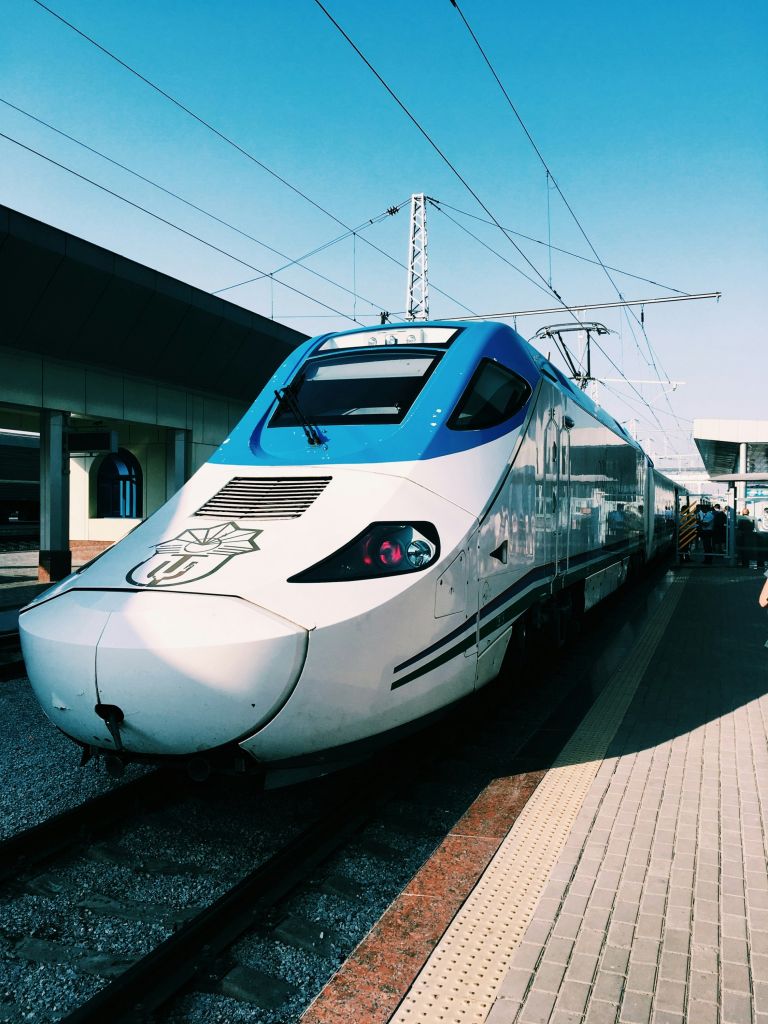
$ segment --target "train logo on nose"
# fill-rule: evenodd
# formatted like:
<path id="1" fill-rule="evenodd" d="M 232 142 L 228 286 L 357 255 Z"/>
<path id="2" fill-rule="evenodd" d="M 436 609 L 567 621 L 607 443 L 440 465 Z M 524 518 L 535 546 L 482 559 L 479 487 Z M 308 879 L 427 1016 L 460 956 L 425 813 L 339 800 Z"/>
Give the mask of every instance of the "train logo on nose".
<path id="1" fill-rule="evenodd" d="M 152 556 L 132 569 L 126 576 L 127 581 L 136 586 L 156 588 L 169 586 L 201 579 L 219 570 L 235 556 L 260 550 L 255 540 L 262 530 L 242 529 L 233 521 L 206 529 L 187 529 L 177 537 L 157 544 Z"/>

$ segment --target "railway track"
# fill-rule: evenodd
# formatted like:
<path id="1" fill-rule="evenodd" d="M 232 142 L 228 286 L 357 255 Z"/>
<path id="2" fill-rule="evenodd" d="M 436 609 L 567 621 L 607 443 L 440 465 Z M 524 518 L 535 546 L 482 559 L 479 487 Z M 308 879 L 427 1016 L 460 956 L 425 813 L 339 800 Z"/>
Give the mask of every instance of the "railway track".
<path id="1" fill-rule="evenodd" d="M 434 745 L 456 744 L 460 725 L 456 723 L 449 738 L 444 731 L 430 743 L 409 740 L 353 772 L 319 784 L 326 805 L 307 828 L 283 842 L 205 907 L 182 907 L 173 922 L 173 930 L 158 940 L 157 931 L 134 945 L 151 947 L 137 956 L 108 957 L 100 948 L 70 962 L 72 969 L 90 977 L 90 983 L 60 998 L 68 1010 L 63 1016 L 40 1018 L 70 1022 L 136 1021 L 148 1019 L 186 988 L 227 992 L 247 990 L 245 998 L 257 1002 L 263 997 L 268 1004 L 275 996 L 259 992 L 252 973 L 227 960 L 214 963 L 242 934 L 270 926 L 269 912 L 295 890 L 311 884 L 316 869 L 382 813 L 383 806 L 417 778 L 434 756 Z M 169 808 L 189 790 L 172 777 L 156 772 L 61 814 L 0 844 L 0 887 L 10 888 L 11 898 L 43 902 L 43 921 L 29 933 L 16 936 L 12 947 L 3 949 L 3 931 L 0 925 L 0 952 L 33 965 L 67 958 L 60 937 L 53 928 L 73 934 L 76 929 L 47 922 L 60 921 L 72 908 L 62 908 L 59 896 L 67 897 L 67 885 L 56 880 L 67 872 L 60 865 L 69 858 L 76 873 L 94 852 L 100 857 L 106 835 L 113 854 L 122 832 L 138 816 Z M 124 883 L 116 879 L 112 885 L 116 898 L 72 899 L 75 913 L 96 908 L 118 917 L 132 906 L 141 917 L 142 901 L 127 902 L 119 893 Z M 433 817 L 420 859 L 438 843 L 456 812 L 443 820 Z M 387 855 L 386 842 L 364 842 L 366 856 Z M 402 815 L 390 806 L 385 829 L 403 829 Z M 133 873 L 152 872 L 151 857 L 126 865 Z M 309 804 L 318 805 L 318 785 L 309 787 Z M 412 870 L 405 861 L 405 870 L 396 886 L 404 884 Z M 405 817 L 405 831 L 414 827 Z M 284 800 L 292 803 L 292 792 Z"/>
<path id="2" fill-rule="evenodd" d="M 54 1013 L 34 1019 L 101 1022 L 142 1019 L 200 974 L 206 964 L 264 916 L 265 912 L 310 875 L 319 863 L 340 847 L 374 813 L 375 765 L 355 775 L 313 785 L 311 794 L 291 792 L 285 799 L 309 825 L 285 841 L 271 838 L 269 852 L 243 873 L 242 863 L 218 865 L 208 872 L 200 864 L 169 854 L 136 853 L 137 843 L 129 837 L 149 815 L 149 831 L 156 831 L 158 812 L 166 816 L 185 799 L 218 804 L 216 785 L 197 787 L 171 773 L 155 771 L 0 842 L 0 1021 L 3 1017 L 3 968 L 14 967 L 14 987 L 23 988 L 22 967 L 65 965 L 80 981 L 52 999 Z M 105 951 L 103 941 L 91 949 L 82 947 L 83 921 L 95 913 L 110 921 L 131 920 L 134 938 L 120 944 L 134 949 Z M 95 861 L 109 870 L 109 883 L 93 893 L 82 892 L 72 878 L 87 874 Z M 146 879 L 146 889 L 153 891 L 153 877 L 163 877 L 164 902 L 128 895 L 137 876 Z M 243 802 L 268 804 L 270 797 L 248 789 L 248 781 L 224 780 L 228 790 L 238 789 Z M 237 798 L 213 826 L 202 825 L 220 833 L 237 811 Z M 188 899 L 185 877 L 191 873 L 205 884 L 193 886 L 196 899 Z M 25 904 L 36 904 L 35 924 L 24 928 Z M 198 897 L 202 890 L 215 891 L 215 899 L 205 902 Z M 389 787 L 378 765 L 378 789 Z M 22 921 L 19 931 L 9 931 L 7 920 Z M 258 826 L 250 817 L 244 832 L 254 834 Z M 194 836 L 182 837 L 180 847 L 194 846 Z M 249 848 L 237 835 L 238 854 Z M 274 829 L 286 831 L 282 817 Z M 65 1008 L 64 1017 L 55 1013 L 56 1005 Z"/>
<path id="3" fill-rule="evenodd" d="M 91 841 L 115 827 L 126 815 L 160 806 L 178 792 L 178 781 L 164 772 L 153 772 L 90 800 L 0 842 L 0 884 L 15 879 L 18 875 Z"/>
<path id="4" fill-rule="evenodd" d="M 372 815 L 371 806 L 356 785 L 352 794 L 344 797 L 323 817 L 278 851 L 214 902 L 78 1009 L 64 1018 L 65 1024 L 102 1024 L 106 1020 L 118 1024 L 134 1022 L 152 1014 L 199 975 L 215 959 L 293 889 L 308 879 L 315 868 L 342 845 Z"/>
<path id="5" fill-rule="evenodd" d="M 25 675 L 25 668 L 22 656 L 18 631 L 0 632 L 0 683 Z"/>
<path id="6" fill-rule="evenodd" d="M 280 845 L 206 907 L 184 907 L 173 918 L 173 931 L 158 942 L 153 938 L 135 944 L 151 946 L 143 956 L 108 957 L 97 951 L 72 959 L 72 968 L 96 977 L 90 987 L 94 989 L 78 1008 L 50 1019 L 71 1022 L 135 1021 L 144 1019 L 204 972 L 210 961 L 263 919 L 268 910 L 311 876 L 317 865 L 330 856 L 369 820 L 394 780 L 414 767 L 404 762 L 400 773 L 382 774 L 382 763 L 373 763 L 354 775 L 332 782 L 322 811 L 309 826 Z M 57 883 L 55 873 L 62 861 L 101 855 L 99 840 L 108 835 L 113 854 L 122 832 L 135 817 L 161 810 L 190 792 L 190 787 L 174 776 L 154 772 L 29 829 L 0 843 L 0 887 L 8 888 L 12 899 L 33 897 L 48 903 L 45 916 L 52 921 L 66 914 L 56 897 L 68 891 Z M 21 934 L 10 943 L 0 927 L 0 953 L 31 964 L 67 962 L 66 950 L 60 940 L 48 938 L 54 925 L 45 922 L 34 929 L 43 935 Z M 99 909 L 118 917 L 133 906 L 140 927 L 143 905 L 149 913 L 146 925 L 155 924 L 152 904 L 96 895 L 93 899 L 75 901 L 74 908 Z M 158 869 L 150 857 L 119 866 L 140 873 Z M 161 871 L 174 874 L 176 867 L 170 861 Z M 176 865 L 182 875 L 189 865 Z"/>
<path id="7" fill-rule="evenodd" d="M 478 706 L 417 739 L 388 750 L 380 759 L 343 776 L 276 796 L 257 796 L 243 788 L 203 834 L 192 816 L 174 810 L 175 802 L 187 800 L 190 789 L 169 778 L 151 774 L 0 844 L 0 885 L 46 904 L 48 913 L 59 920 L 55 873 L 35 874 L 38 869 L 70 858 L 69 877 L 83 871 L 84 858 L 103 854 L 102 837 L 111 837 L 111 857 L 123 831 L 137 817 L 154 814 L 144 832 L 151 834 L 174 813 L 180 823 L 176 856 L 167 854 L 164 868 L 152 849 L 116 865 L 138 881 L 133 888 L 113 872 L 109 896 L 74 901 L 87 915 L 97 912 L 112 922 L 110 941 L 118 954 L 110 964 L 75 959 L 72 970 L 88 975 L 88 984 L 75 985 L 61 998 L 62 1014 L 38 1018 L 65 1022 L 246 1020 L 255 1007 L 275 1010 L 270 1020 L 295 1021 L 312 996 L 294 994 L 287 974 L 259 975 L 246 951 L 256 933 L 264 943 L 294 942 L 285 926 L 320 890 L 342 896 L 351 918 L 361 906 L 359 929 L 330 950 L 324 941 L 322 920 L 304 941 L 323 960 L 314 992 L 348 954 L 382 911 L 365 907 L 365 898 L 348 880 L 356 874 L 347 867 L 355 857 L 383 857 L 391 885 L 385 907 L 487 783 L 502 773 L 539 771 L 560 746 L 594 696 L 586 669 L 592 658 L 588 641 L 529 680 L 525 693 L 506 695 L 502 686 L 481 696 Z M 239 847 L 257 845 L 272 827 L 277 833 L 246 868 L 242 859 L 232 871 L 217 863 L 207 874 L 201 866 L 220 831 L 242 816 L 244 807 L 256 812 L 242 822 Z M 45 922 L 19 941 L 12 955 L 35 954 L 34 942 L 62 945 Z M 154 870 L 174 884 L 162 887 L 163 905 L 176 909 L 159 924 Z M 310 826 L 283 838 L 286 817 L 296 821 L 312 819 Z M 133 915 L 133 934 L 112 942 L 126 914 Z M 196 840 L 204 852 L 195 865 L 181 862 Z M 191 889 L 184 879 L 190 866 L 207 882 Z M 281 818 L 276 827 L 269 817 L 278 806 Z M 214 788 L 208 794 L 217 805 L 222 794 Z M 201 890 L 213 891 L 211 898 L 199 899 Z M 0 957 L 5 952 L 0 922 Z M 140 891 L 146 882 L 151 899 Z"/>
<path id="8" fill-rule="evenodd" d="M 64 1024 L 98 1024 L 105 1020 L 119 1024 L 166 1019 L 186 1019 L 173 1014 L 173 999 L 186 990 L 195 989 L 232 996 L 267 1008 L 274 1000 L 275 979 L 264 978 L 251 969 L 239 965 L 226 955 L 235 941 L 256 929 L 269 929 L 280 917 L 270 920 L 270 913 L 295 891 L 310 885 L 318 867 L 344 848 L 355 835 L 372 822 L 384 823 L 384 832 L 412 833 L 431 835 L 430 848 L 438 843 L 448 825 L 447 820 L 430 829 L 411 806 L 403 811 L 404 785 L 410 789 L 434 758 L 435 749 L 421 750 L 401 758 L 399 772 L 391 769 L 392 752 L 365 767 L 324 816 L 276 852 L 215 901 L 76 1010 L 63 1018 Z M 547 718 L 552 754 L 559 748 L 568 726 L 563 722 L 565 707 Z M 460 770 L 471 776 L 476 767 L 472 762 L 494 760 L 490 747 L 466 753 L 457 741 L 454 754 L 466 758 Z M 532 734 L 540 722 L 521 732 L 517 744 L 507 755 L 524 758 Z M 433 787 L 428 802 L 441 802 Z M 453 817 L 465 809 L 466 800 L 453 813 Z M 455 789 L 455 782 L 449 781 L 443 791 Z M 456 741 L 460 726 L 450 728 Z M 386 843 L 378 850 L 374 851 L 386 856 Z M 571 700 L 567 717 L 573 714 L 574 704 Z M 484 776 L 474 787 L 483 788 Z M 585 698 L 583 710 L 590 704 Z"/>

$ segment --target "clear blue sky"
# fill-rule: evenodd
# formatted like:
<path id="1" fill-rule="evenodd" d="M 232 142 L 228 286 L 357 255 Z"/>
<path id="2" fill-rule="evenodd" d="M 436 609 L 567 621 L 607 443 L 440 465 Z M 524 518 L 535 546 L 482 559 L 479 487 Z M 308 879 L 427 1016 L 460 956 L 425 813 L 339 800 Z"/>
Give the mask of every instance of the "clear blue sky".
<path id="1" fill-rule="evenodd" d="M 461 7 L 603 261 L 686 292 L 723 291 L 722 301 L 646 307 L 646 330 L 664 373 L 687 384 L 670 397 L 677 423 L 658 387 L 639 387 L 658 412 L 661 427 L 625 385 L 599 389 L 602 403 L 622 421 L 637 416 L 639 435 L 650 451 L 686 450 L 693 417 L 767 418 L 768 349 L 763 301 L 768 283 L 768 5 L 757 0 L 725 5 L 710 0 L 587 4 L 464 0 Z M 477 216 L 486 216 L 312 0 L 207 2 L 50 0 L 55 10 L 182 102 L 347 225 L 357 226 L 420 191 Z M 295 259 L 343 232 L 338 224 L 227 145 L 30 0 L 6 0 L 0 42 L 0 96 Z M 541 240 L 548 238 L 546 174 L 449 0 L 381 4 L 328 0 L 327 7 L 503 225 Z M 246 267 L 0 138 L 0 202 L 211 291 L 255 275 Z M 306 265 L 365 297 L 358 299 L 298 268 L 226 293 L 228 298 L 312 334 L 352 323 L 281 286 L 281 280 L 366 323 L 381 309 L 404 310 L 406 271 L 364 244 L 364 237 L 405 263 L 408 209 L 309 260 Z M 557 304 L 437 211 L 429 210 L 430 312 L 437 317 L 551 306 Z M 286 261 L 0 103 L 0 130 L 266 272 Z M 614 300 L 615 291 L 600 268 L 554 253 L 552 284 L 569 304 Z M 654 376 L 638 352 L 626 316 L 614 310 L 590 314 L 618 333 L 601 342 L 629 378 Z M 554 245 L 592 256 L 558 196 L 550 192 L 551 236 Z M 518 267 L 533 273 L 499 230 L 450 213 Z M 657 286 L 613 275 L 626 298 L 670 294 Z M 547 249 L 519 240 L 529 259 L 549 277 Z M 526 337 L 567 314 L 518 321 Z M 615 370 L 597 353 L 593 368 L 599 376 L 616 377 Z M 643 353 L 646 340 L 631 319 Z"/>

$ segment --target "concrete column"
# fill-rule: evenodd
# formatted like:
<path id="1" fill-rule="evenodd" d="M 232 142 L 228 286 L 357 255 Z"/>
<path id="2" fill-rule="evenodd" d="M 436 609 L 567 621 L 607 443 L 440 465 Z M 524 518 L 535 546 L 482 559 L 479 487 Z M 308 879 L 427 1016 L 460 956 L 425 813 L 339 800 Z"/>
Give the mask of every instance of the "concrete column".
<path id="1" fill-rule="evenodd" d="M 169 498 L 181 488 L 188 478 L 189 474 L 189 464 L 190 450 L 188 440 L 188 431 L 183 429 L 168 431 L 168 461 L 167 484 L 167 497 Z"/>
<path id="2" fill-rule="evenodd" d="M 747 473 L 747 443 L 742 441 L 739 445 L 739 460 L 738 471 L 741 476 Z M 739 504 L 739 508 L 743 508 L 746 497 L 746 482 L 737 482 L 737 500 Z"/>
<path id="3" fill-rule="evenodd" d="M 44 409 L 40 418 L 40 541 L 38 579 L 42 582 L 53 582 L 63 578 L 71 572 L 71 557 L 69 533 L 69 457 L 66 448 L 66 430 L 68 417 L 66 413 Z"/>

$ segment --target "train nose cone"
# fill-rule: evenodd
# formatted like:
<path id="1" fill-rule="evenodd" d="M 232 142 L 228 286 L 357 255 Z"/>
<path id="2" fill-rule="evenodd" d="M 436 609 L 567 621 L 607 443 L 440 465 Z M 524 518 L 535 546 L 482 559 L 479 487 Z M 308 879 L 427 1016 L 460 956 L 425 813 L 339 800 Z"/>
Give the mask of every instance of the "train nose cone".
<path id="1" fill-rule="evenodd" d="M 306 656 L 307 632 L 303 628 L 238 598 L 177 593 L 70 591 L 21 615 L 20 631 L 30 681 L 47 716 L 67 734 L 85 743 L 111 748 L 116 744 L 98 707 L 113 706 L 121 709 L 120 738 L 126 751 L 147 754 L 187 754 L 216 747 L 256 730 L 282 706 L 296 684 Z"/>

